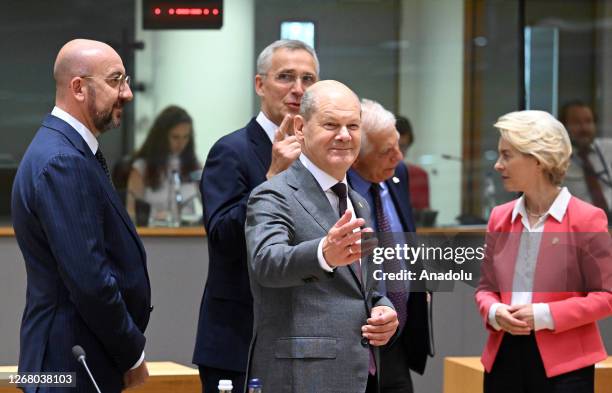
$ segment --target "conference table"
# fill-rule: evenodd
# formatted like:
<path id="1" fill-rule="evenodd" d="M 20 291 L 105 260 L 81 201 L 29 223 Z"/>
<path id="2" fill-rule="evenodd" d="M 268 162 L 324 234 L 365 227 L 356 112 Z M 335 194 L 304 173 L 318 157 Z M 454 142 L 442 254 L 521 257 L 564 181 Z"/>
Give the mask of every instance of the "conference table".
<path id="1" fill-rule="evenodd" d="M 129 392 L 138 393 L 201 393 L 201 386 L 198 371 L 197 369 L 189 367 L 172 362 L 147 362 L 148 369 L 150 375 L 146 383 L 138 388 L 130 389 Z M 17 372 L 17 366 L 0 366 L 0 393 L 16 393 L 22 391 L 8 384 L 8 374 Z"/>
<path id="2" fill-rule="evenodd" d="M 443 393 L 483 393 L 483 380 L 484 370 L 479 357 L 446 357 L 444 360 L 444 384 Z M 612 357 L 608 357 L 607 359 L 595 365 L 595 393 L 612 393 Z"/>

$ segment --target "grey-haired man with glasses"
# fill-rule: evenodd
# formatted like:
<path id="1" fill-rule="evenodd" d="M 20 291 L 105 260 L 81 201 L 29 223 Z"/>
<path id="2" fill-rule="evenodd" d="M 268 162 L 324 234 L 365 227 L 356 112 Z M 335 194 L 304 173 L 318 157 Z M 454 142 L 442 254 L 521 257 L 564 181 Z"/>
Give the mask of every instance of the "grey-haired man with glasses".
<path id="1" fill-rule="evenodd" d="M 316 54 L 311 47 L 299 41 L 279 40 L 264 48 L 257 60 L 257 73 L 254 79 L 256 92 L 260 98 L 261 106 L 260 113 L 244 127 L 223 137 L 211 148 L 203 172 L 201 187 L 204 209 L 204 221 L 208 236 L 209 264 L 208 276 L 201 305 L 193 363 L 198 364 L 204 392 L 216 392 L 218 379 L 231 379 L 238 388 L 243 387 L 253 324 L 252 299 L 246 262 L 247 258 L 244 228 L 246 217 L 246 206 L 249 195 L 255 187 L 289 167 L 301 153 L 300 145 L 293 133 L 293 117 L 298 114 L 304 91 L 318 80 L 319 66 Z"/>

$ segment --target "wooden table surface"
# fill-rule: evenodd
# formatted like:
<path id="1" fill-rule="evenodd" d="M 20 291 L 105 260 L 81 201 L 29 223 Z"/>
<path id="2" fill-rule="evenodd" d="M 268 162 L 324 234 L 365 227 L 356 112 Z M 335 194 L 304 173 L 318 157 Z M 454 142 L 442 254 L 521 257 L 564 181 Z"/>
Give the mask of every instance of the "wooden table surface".
<path id="1" fill-rule="evenodd" d="M 483 382 L 484 368 L 481 363 L 479 357 L 446 357 L 444 361 L 444 393 L 482 393 L 483 389 Z M 609 357 L 605 360 L 595 365 L 595 393 L 612 393 L 612 357 Z"/>

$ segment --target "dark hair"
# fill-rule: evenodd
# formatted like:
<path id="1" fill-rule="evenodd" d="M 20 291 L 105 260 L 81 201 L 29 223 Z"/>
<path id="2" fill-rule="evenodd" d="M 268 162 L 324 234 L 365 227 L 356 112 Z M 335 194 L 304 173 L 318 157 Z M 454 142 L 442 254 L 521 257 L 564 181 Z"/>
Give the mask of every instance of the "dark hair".
<path id="1" fill-rule="evenodd" d="M 564 125 L 566 125 L 567 117 L 568 113 L 571 108 L 578 107 L 585 107 L 591 110 L 591 112 L 594 117 L 594 113 L 591 107 L 585 102 L 581 100 L 573 100 L 566 103 L 562 106 L 560 111 L 559 114 L 559 121 Z"/>
<path id="2" fill-rule="evenodd" d="M 187 123 L 193 125 L 192 119 L 184 109 L 177 106 L 169 106 L 162 111 L 156 118 L 142 146 L 134 156 L 135 160 L 140 158 L 145 160 L 146 166 L 144 177 L 144 184 L 154 189 L 158 189 L 161 184 L 161 178 L 166 173 L 168 161 L 168 157 L 170 153 L 169 142 L 169 131 L 179 124 Z M 190 172 L 200 169 L 200 165 L 195 155 L 194 137 L 192 127 L 192 134 L 189 142 L 179 156 L 180 162 L 181 179 L 188 179 Z"/>
<path id="3" fill-rule="evenodd" d="M 414 138 L 413 131 L 411 123 L 408 118 L 405 117 L 400 115 L 396 115 L 396 128 L 400 135 L 408 135 L 410 140 L 410 144 L 414 143 Z"/>

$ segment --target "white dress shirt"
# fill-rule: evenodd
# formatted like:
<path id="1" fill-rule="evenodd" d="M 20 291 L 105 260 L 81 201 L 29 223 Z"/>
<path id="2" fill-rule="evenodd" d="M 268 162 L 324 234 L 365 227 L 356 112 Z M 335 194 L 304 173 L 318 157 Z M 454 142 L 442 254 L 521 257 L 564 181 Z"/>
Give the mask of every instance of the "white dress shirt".
<path id="1" fill-rule="evenodd" d="M 273 143 L 276 131 L 279 127 L 279 126 L 275 124 L 270 120 L 267 117 L 261 110 L 256 118 L 256 121 L 263 129 L 269 138 L 272 143 Z"/>
<path id="2" fill-rule="evenodd" d="M 592 165 L 594 170 L 598 177 L 602 192 L 607 203 L 608 208 L 612 210 L 612 138 L 595 138 L 588 154 L 588 158 Z M 587 202 L 592 203 L 592 199 L 585 177 L 582 160 L 578 156 L 576 151 L 571 158 L 571 162 L 564 179 L 564 185 L 567 186 L 572 195 Z"/>
<path id="3" fill-rule="evenodd" d="M 528 288 L 533 288 L 534 277 L 541 239 L 546 220 L 549 216 L 561 223 L 567 210 L 571 195 L 567 188 L 563 187 L 549 209 L 532 227 L 529 222 L 528 216 L 525 206 L 524 195 L 518 199 L 514 207 L 511 219 L 513 223 L 520 214 L 523 227 L 523 234 L 520 240 L 513 280 L 513 290 L 511 300 L 511 305 L 522 304 L 531 304 L 533 291 L 524 291 Z M 545 303 L 533 303 L 533 309 L 535 330 L 547 329 L 554 330 L 554 322 L 551 315 L 549 305 Z M 503 303 L 494 303 L 489 310 L 488 316 L 489 324 L 497 330 L 502 330 L 495 318 L 496 309 Z"/>
<path id="4" fill-rule="evenodd" d="M 299 157 L 301 162 L 310 173 L 312 174 L 319 185 L 324 192 L 339 220 L 340 215 L 339 210 L 339 197 L 330 188 L 339 182 L 339 181 L 319 168 L 302 153 Z M 323 255 L 322 247 L 325 239 L 324 237 L 320 242 L 318 247 L 317 254 L 318 260 L 321 267 L 328 272 L 332 272 L 334 268 L 330 267 Z M 356 219 L 353 206 L 351 200 L 347 194 L 347 209 L 351 212 L 352 216 L 351 221 Z M 348 188 L 346 174 L 341 182 Z"/>
<path id="5" fill-rule="evenodd" d="M 78 120 L 68 113 L 61 109 L 55 106 L 50 114 L 64 121 L 74 128 L 81 136 L 89 147 L 93 154 L 95 155 L 99 147 L 99 143 L 93 133 L 83 124 Z"/>

